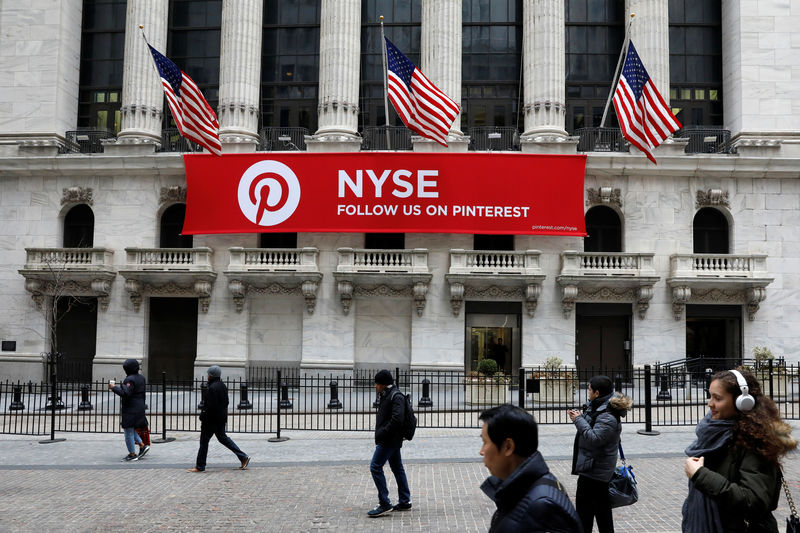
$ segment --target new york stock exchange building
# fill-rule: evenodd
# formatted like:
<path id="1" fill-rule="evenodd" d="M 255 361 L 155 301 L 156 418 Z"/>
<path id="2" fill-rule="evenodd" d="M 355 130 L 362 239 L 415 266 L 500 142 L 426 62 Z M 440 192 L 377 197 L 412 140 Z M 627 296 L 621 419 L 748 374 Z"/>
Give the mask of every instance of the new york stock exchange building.
<path id="1" fill-rule="evenodd" d="M 311 372 L 385 368 L 473 371 L 484 358 L 493 358 L 507 374 L 559 357 L 567 368 L 623 368 L 694 358 L 743 361 L 762 345 L 790 363 L 800 360 L 800 12 L 794 2 L 654 0 L 55 0 L 0 3 L 0 379 L 37 380 L 43 376 L 42 353 L 58 350 L 67 373 L 93 379 L 113 377 L 126 357 L 139 359 L 150 381 L 165 372 L 171 379 L 199 377 L 210 364 L 220 364 L 228 377 L 246 377 L 253 368 L 279 367 Z M 653 151 L 655 164 L 622 136 L 613 104 L 600 128 L 628 27 L 642 62 L 682 127 Z M 443 146 L 410 132 L 384 100 L 382 15 L 386 37 L 461 108 Z M 218 117 L 223 156 L 213 155 L 179 135 L 144 38 L 195 80 Z"/>

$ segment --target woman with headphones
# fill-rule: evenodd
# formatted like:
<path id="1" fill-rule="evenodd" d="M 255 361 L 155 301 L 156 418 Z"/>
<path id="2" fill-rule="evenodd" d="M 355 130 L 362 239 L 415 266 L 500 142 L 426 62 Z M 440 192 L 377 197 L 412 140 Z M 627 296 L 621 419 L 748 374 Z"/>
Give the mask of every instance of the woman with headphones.
<path id="1" fill-rule="evenodd" d="M 696 430 L 697 440 L 686 449 L 685 471 L 689 481 L 689 492 L 683 506 L 683 533 L 779 532 L 772 512 L 777 506 L 781 488 L 781 475 L 780 462 L 784 455 L 797 446 L 797 441 L 791 434 L 791 427 L 783 421 L 773 401 L 762 393 L 759 383 L 751 373 L 736 370 L 715 373 L 710 384 L 708 406 L 710 410 L 698 424 Z"/>

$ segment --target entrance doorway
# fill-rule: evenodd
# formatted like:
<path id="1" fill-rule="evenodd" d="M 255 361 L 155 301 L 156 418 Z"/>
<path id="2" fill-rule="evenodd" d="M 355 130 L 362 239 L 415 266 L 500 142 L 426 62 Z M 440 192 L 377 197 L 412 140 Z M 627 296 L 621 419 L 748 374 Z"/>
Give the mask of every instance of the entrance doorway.
<path id="1" fill-rule="evenodd" d="M 168 380 L 192 380 L 197 349 L 197 322 L 198 300 L 194 298 L 150 298 L 149 336 L 148 345 L 148 380 L 160 379 L 161 373 L 166 372 Z"/>
<path id="2" fill-rule="evenodd" d="M 57 349 L 62 355 L 58 362 L 57 372 L 59 381 L 91 381 L 92 375 L 92 366 L 96 351 L 97 313 L 97 298 L 66 296 L 57 299 L 57 305 L 55 334 L 57 341 Z"/>
<path id="3" fill-rule="evenodd" d="M 732 368 L 741 363 L 741 333 L 742 307 L 738 305 L 686 305 L 686 359 L 698 359 L 695 364 L 701 371 L 710 368 L 715 371 Z"/>
<path id="4" fill-rule="evenodd" d="M 520 334 L 521 314 L 521 304 L 517 303 L 493 302 L 466 302 L 465 355 L 465 370 L 468 372 L 477 370 L 479 362 L 487 358 L 495 360 L 498 364 L 498 369 L 507 375 L 513 375 L 515 370 L 521 366 Z"/>
<path id="5" fill-rule="evenodd" d="M 604 373 L 613 378 L 620 373 L 627 382 L 630 378 L 631 362 L 631 351 L 630 334 L 632 310 L 631 304 L 599 304 L 577 303 L 576 308 L 576 365 L 583 382 L 595 374 Z"/>

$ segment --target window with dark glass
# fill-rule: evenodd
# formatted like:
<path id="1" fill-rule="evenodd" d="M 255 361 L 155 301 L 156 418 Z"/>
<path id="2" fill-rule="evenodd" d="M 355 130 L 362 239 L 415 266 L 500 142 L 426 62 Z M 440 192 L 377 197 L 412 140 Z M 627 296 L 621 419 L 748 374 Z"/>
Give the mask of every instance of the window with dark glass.
<path id="1" fill-rule="evenodd" d="M 522 45 L 522 0 L 464 0 L 462 4 L 462 107 L 461 126 L 463 130 L 473 126 L 500 126 L 517 127 L 522 119 L 519 113 Z"/>
<path id="2" fill-rule="evenodd" d="M 93 247 L 94 216 L 90 206 L 83 204 L 79 204 L 70 209 L 66 215 L 64 221 L 63 247 L 68 248 L 89 248 Z"/>
<path id="3" fill-rule="evenodd" d="M 565 0 L 566 44 L 566 130 L 572 134 L 579 128 L 600 126 L 603 113 L 612 83 L 624 39 L 625 2 L 619 0 Z M 610 106 L 605 127 L 618 127 L 612 105 Z"/>
<path id="4" fill-rule="evenodd" d="M 622 252 L 622 230 L 620 218 L 614 210 L 605 206 L 596 206 L 589 209 L 585 216 L 585 222 L 587 235 L 584 239 L 584 251 L 589 252 Z"/>
<path id="5" fill-rule="evenodd" d="M 264 0 L 262 45 L 261 88 L 261 127 L 305 127 L 312 133 L 317 130 L 317 110 L 320 43 L 320 2 L 316 0 L 297 0 L 290 2 L 282 0 Z"/>
<path id="6" fill-rule="evenodd" d="M 297 248 L 297 233 L 263 233 L 259 235 L 259 248 Z"/>
<path id="7" fill-rule="evenodd" d="M 499 235 L 475 234 L 473 237 L 473 249 L 479 251 L 514 251 L 514 235 Z"/>
<path id="8" fill-rule="evenodd" d="M 365 233 L 365 249 L 405 249 L 405 233 Z"/>
<path id="9" fill-rule="evenodd" d="M 166 55 L 171 60 L 197 84 L 212 109 L 217 112 L 219 80 L 222 0 L 171 0 L 170 3 L 167 51 Z M 164 123 L 166 128 L 174 128 L 175 124 L 165 100 L 164 107 Z"/>
<path id="10" fill-rule="evenodd" d="M 725 254 L 729 253 L 729 229 L 727 219 L 723 213 L 714 208 L 706 207 L 699 210 L 696 214 L 693 221 L 693 253 L 702 253 Z"/>
<path id="11" fill-rule="evenodd" d="M 384 47 L 381 37 L 379 16 L 384 15 L 385 36 L 406 56 L 419 68 L 421 68 L 420 57 L 421 35 L 421 0 L 407 0 L 394 2 L 386 0 L 362 0 L 361 37 L 361 84 L 359 100 L 359 129 L 372 126 L 382 126 L 386 124 L 384 103 L 383 64 L 382 56 Z M 389 101 L 389 125 L 403 125 Z"/>
<path id="12" fill-rule="evenodd" d="M 670 104 L 675 115 L 684 126 L 723 126 L 722 74 L 721 0 L 705 0 L 701 2 L 693 0 L 669 0 L 670 60 Z"/>
<path id="13" fill-rule="evenodd" d="M 181 235 L 184 222 L 186 208 L 185 204 L 174 204 L 166 209 L 161 217 L 160 238 L 160 248 L 193 248 L 193 235 Z"/>
<path id="14" fill-rule="evenodd" d="M 82 14 L 81 55 L 77 126 L 81 128 L 101 129 L 117 133 L 121 127 L 121 118 L 120 111 L 123 74 L 126 10 L 126 0 L 84 0 Z"/>

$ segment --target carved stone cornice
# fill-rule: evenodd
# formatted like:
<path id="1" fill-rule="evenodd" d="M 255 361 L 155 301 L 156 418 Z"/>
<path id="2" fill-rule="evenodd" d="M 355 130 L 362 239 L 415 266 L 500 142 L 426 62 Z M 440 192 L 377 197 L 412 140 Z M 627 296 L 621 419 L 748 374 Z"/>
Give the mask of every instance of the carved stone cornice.
<path id="1" fill-rule="evenodd" d="M 207 313 L 210 305 L 210 298 L 216 274 L 211 275 L 187 277 L 186 283 L 182 283 L 171 280 L 166 280 L 162 282 L 152 281 L 145 281 L 132 277 L 126 278 L 125 288 L 133 305 L 134 311 L 138 312 L 144 296 L 198 297 L 201 312 Z"/>
<path id="2" fill-rule="evenodd" d="M 63 188 L 62 191 L 61 205 L 70 204 L 86 204 L 92 207 L 93 203 L 93 188 L 89 187 L 83 187 L 73 186 L 75 187 Z"/>
<path id="3" fill-rule="evenodd" d="M 612 205 L 618 208 L 622 208 L 621 199 L 621 192 L 619 188 L 605 187 L 601 187 L 597 189 L 593 188 L 587 188 L 587 206 L 604 205 Z"/>
<path id="4" fill-rule="evenodd" d="M 727 190 L 715 189 L 709 189 L 705 191 L 701 190 L 696 191 L 696 208 L 698 209 L 704 207 L 716 207 L 720 206 L 730 208 L 729 197 L 729 193 Z"/>
<path id="5" fill-rule="evenodd" d="M 494 285 L 469 284 L 470 279 L 459 281 L 455 275 L 448 278 L 450 286 L 450 299 L 453 315 L 458 316 L 465 299 L 506 300 L 523 300 L 529 317 L 533 318 L 538 304 L 538 299 L 542 292 L 541 280 L 529 280 L 527 284 L 523 282 L 517 285 L 504 286 Z"/>
<path id="6" fill-rule="evenodd" d="M 186 188 L 181 186 L 171 186 L 169 187 L 162 187 L 160 190 L 159 205 L 162 205 L 178 203 L 186 203 Z"/>
<path id="7" fill-rule="evenodd" d="M 656 277 L 647 277 L 598 280 L 567 276 L 560 276 L 556 281 L 562 288 L 562 310 L 565 318 L 569 318 L 577 302 L 635 303 L 640 320 L 644 319 L 654 292 L 653 285 L 660 279 Z"/>
<path id="8" fill-rule="evenodd" d="M 31 293 L 31 297 L 37 309 L 41 310 L 45 296 L 51 297 L 55 296 L 94 297 L 98 300 L 99 308 L 103 311 L 107 311 L 109 303 L 109 297 L 115 274 L 104 274 L 104 276 L 89 280 L 71 279 L 64 279 L 56 281 L 44 279 L 28 278 L 25 283 L 26 290 Z"/>
<path id="9" fill-rule="evenodd" d="M 228 286 L 233 298 L 236 312 L 241 312 L 244 307 L 244 302 L 248 293 L 252 293 L 270 295 L 295 295 L 299 294 L 304 297 L 308 314 L 311 315 L 315 312 L 316 298 L 321 274 L 311 279 L 300 279 L 295 283 L 274 282 L 263 284 L 256 283 L 251 280 L 246 278 L 229 280 Z"/>

